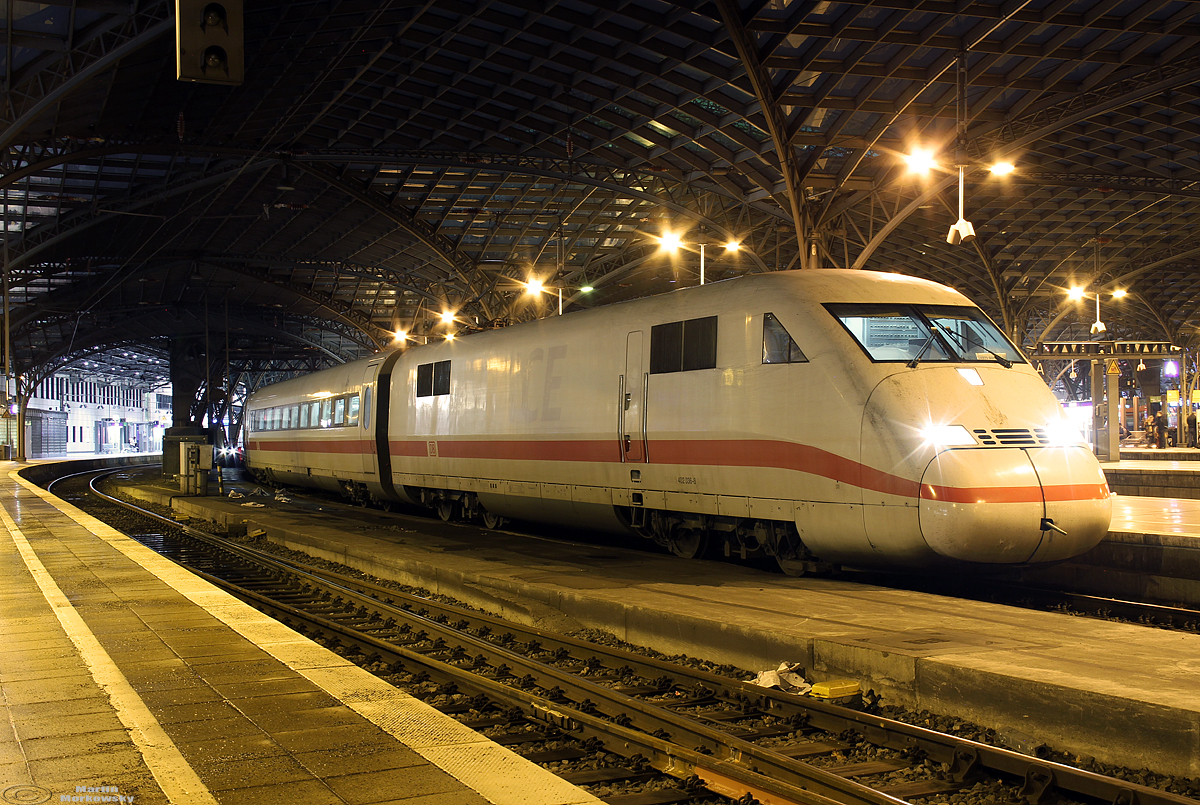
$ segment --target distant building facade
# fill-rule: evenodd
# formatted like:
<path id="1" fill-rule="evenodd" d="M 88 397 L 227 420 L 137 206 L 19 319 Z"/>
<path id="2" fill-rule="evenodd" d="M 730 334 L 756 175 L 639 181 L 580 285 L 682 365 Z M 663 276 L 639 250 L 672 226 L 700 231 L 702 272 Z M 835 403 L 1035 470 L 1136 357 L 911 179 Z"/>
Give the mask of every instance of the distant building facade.
<path id="1" fill-rule="evenodd" d="M 171 424 L 171 387 L 155 389 L 148 386 L 99 381 L 82 375 L 65 373 L 52 376 L 37 387 L 27 406 L 26 419 L 27 457 L 44 458 L 89 454 L 105 454 L 161 452 L 163 431 Z"/>

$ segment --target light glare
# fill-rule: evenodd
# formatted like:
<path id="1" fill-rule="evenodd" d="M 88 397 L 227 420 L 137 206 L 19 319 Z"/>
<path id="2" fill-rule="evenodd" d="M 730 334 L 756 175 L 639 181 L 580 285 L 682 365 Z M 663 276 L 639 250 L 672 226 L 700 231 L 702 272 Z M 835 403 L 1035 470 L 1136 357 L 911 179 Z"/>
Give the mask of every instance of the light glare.
<path id="1" fill-rule="evenodd" d="M 916 172 L 927 172 L 933 168 L 936 164 L 932 152 L 928 150 L 917 150 L 912 153 L 904 157 L 909 169 Z"/>
<path id="2" fill-rule="evenodd" d="M 930 425 L 923 430 L 921 434 L 927 444 L 936 447 L 947 447 L 973 445 L 976 443 L 972 435 L 962 425 Z"/>
<path id="3" fill-rule="evenodd" d="M 1010 174 L 1015 170 L 1015 166 L 1011 163 L 1006 161 L 994 163 L 989 169 L 992 174 L 998 176 L 1002 176 Z"/>

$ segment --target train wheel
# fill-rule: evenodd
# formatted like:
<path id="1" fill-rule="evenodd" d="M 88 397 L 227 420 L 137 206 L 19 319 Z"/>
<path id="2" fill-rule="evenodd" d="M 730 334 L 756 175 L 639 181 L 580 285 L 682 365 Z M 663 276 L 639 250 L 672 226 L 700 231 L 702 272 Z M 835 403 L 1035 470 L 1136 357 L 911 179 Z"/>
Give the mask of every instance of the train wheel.
<path id="1" fill-rule="evenodd" d="M 505 518 L 483 509 L 481 514 L 483 525 L 490 530 L 495 530 L 500 528 L 506 523 Z"/>
<path id="2" fill-rule="evenodd" d="M 707 546 L 707 535 L 701 529 L 675 529 L 668 541 L 668 547 L 675 555 L 688 559 L 698 558 L 702 556 Z"/>
<path id="3" fill-rule="evenodd" d="M 437 502 L 436 507 L 437 513 L 440 519 L 446 522 L 449 522 L 455 519 L 457 505 L 456 501 L 449 499 L 442 499 Z"/>

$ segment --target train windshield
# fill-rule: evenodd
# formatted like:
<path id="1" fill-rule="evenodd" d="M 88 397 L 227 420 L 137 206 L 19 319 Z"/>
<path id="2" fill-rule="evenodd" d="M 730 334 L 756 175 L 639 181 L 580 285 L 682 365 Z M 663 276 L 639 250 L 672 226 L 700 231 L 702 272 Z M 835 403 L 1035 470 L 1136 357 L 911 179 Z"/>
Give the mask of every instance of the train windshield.
<path id="1" fill-rule="evenodd" d="M 951 306 L 870 304 L 826 304 L 827 308 L 855 339 L 872 360 L 880 362 L 954 362 L 958 363 L 995 362 L 1005 365 L 1025 362 L 1019 351 L 978 308 Z"/>

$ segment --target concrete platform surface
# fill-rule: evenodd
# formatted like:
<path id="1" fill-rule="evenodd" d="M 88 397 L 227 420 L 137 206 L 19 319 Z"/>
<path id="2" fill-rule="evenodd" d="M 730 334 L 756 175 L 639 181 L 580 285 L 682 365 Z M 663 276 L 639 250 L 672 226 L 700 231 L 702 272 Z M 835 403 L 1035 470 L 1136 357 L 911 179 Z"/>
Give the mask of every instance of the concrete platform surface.
<path id="1" fill-rule="evenodd" d="M 6 717 L 0 725 L 0 793 L 4 802 L 25 803 L 70 801 L 242 805 L 260 803 L 454 805 L 599 803 L 595 798 L 479 735 L 249 607 L 6 470 L 0 474 L 0 685 Z"/>
<path id="2" fill-rule="evenodd" d="M 1122 460 L 1115 462 L 1100 462 L 1111 491 L 1123 496 L 1193 499 L 1200 499 L 1200 451 L 1192 447 L 1171 451 L 1122 451 Z"/>
<path id="3" fill-rule="evenodd" d="M 143 484 L 130 491 L 191 515 L 263 533 L 271 541 L 380 576 L 451 596 L 496 613 L 556 631 L 593 627 L 670 654 L 683 652 L 751 670 L 774 668 L 783 660 L 803 663 L 819 679 L 860 678 L 891 702 L 955 715 L 1002 730 L 1018 730 L 1064 750 L 1134 767 L 1200 777 L 1200 636 L 884 588 L 845 579 L 790 578 L 764 570 L 718 561 L 690 561 L 637 549 L 637 538 L 558 539 L 552 530 L 538 537 L 301 499 L 284 504 L 268 498 L 182 498 L 163 484 Z M 247 508 L 244 502 L 260 502 L 266 508 Z"/>

